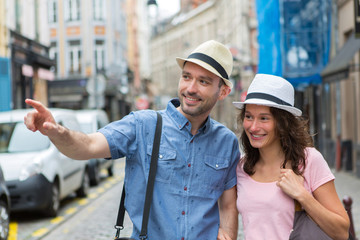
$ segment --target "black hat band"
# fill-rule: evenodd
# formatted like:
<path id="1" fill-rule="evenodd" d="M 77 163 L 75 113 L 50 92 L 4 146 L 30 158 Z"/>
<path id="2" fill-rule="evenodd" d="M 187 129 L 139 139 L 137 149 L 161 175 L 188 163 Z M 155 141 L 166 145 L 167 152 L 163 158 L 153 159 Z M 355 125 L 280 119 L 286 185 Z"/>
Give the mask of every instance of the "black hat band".
<path id="1" fill-rule="evenodd" d="M 200 53 L 193 53 L 189 55 L 188 58 L 189 59 L 191 58 L 198 59 L 208 64 L 214 68 L 223 78 L 228 79 L 228 75 L 223 67 L 215 60 L 211 57 L 207 55 Z"/>
<path id="2" fill-rule="evenodd" d="M 260 93 L 256 92 L 255 93 L 251 93 L 247 94 L 246 99 L 246 100 L 254 98 L 268 100 L 281 105 L 291 106 L 292 108 L 292 105 L 272 95 L 264 93 Z"/>

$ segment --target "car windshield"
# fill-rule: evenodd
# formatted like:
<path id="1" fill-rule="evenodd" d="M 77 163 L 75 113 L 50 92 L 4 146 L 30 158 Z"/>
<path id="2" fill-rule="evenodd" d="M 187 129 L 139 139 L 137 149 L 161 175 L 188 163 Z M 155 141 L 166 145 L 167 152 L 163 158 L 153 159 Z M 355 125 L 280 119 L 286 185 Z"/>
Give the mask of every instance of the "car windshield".
<path id="1" fill-rule="evenodd" d="M 86 133 L 86 134 L 94 132 L 92 130 L 92 124 L 90 123 L 80 123 L 82 132 Z"/>
<path id="2" fill-rule="evenodd" d="M 33 132 L 27 129 L 24 123 L 21 122 L 17 123 L 0 123 L 0 152 L 3 153 L 26 152 L 35 151 L 40 151 L 45 149 L 49 147 L 50 142 L 48 137 L 44 136 L 39 132 Z"/>

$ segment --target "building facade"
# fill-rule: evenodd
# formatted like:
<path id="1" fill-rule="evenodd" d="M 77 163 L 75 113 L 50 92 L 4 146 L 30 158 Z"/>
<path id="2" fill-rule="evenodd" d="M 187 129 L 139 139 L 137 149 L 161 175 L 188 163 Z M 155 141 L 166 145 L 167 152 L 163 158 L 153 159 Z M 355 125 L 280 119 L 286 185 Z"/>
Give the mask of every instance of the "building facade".
<path id="1" fill-rule="evenodd" d="M 0 48 L 3 55 L 10 60 L 11 69 L 8 72 L 10 76 L 6 79 L 11 83 L 7 85 L 6 94 L 10 94 L 10 106 L 7 110 L 26 107 L 24 100 L 27 98 L 33 97 L 47 104 L 47 82 L 53 79 L 53 75 L 50 69 L 56 64 L 49 56 L 49 39 L 47 26 L 47 15 L 46 0 L 10 1 L 12 0 L 5 0 L 0 3 L 0 11 L 3 11 L 4 15 L 1 15 L 1 34 Z M 1 65 L 4 66 L 4 60 Z"/>
<path id="2" fill-rule="evenodd" d="M 175 58 L 188 56 L 193 49 L 201 43 L 211 39 L 221 42 L 229 47 L 234 57 L 234 68 L 230 80 L 234 83 L 234 87 L 230 95 L 225 100 L 218 102 L 211 115 L 215 119 L 233 130 L 237 129 L 236 122 L 236 110 L 231 103 L 234 101 L 239 101 L 244 94 L 250 83 L 256 70 L 257 62 L 256 28 L 257 24 L 255 14 L 253 1 L 235 0 L 220 0 L 216 1 L 194 1 L 182 1 L 180 12 L 168 21 L 160 22 L 156 25 L 157 30 L 155 35 L 151 38 L 151 77 L 153 84 L 157 86 L 157 94 L 154 99 L 155 108 L 164 108 L 170 98 L 177 97 L 177 88 L 181 70 L 177 64 Z"/>
<path id="3" fill-rule="evenodd" d="M 332 160 L 336 169 L 349 171 L 354 173 L 360 178 L 360 127 L 359 123 L 360 117 L 360 90 L 359 61 L 360 40 L 359 36 L 360 32 L 359 26 L 360 22 L 359 17 L 359 1 L 355 0 L 342 0 L 333 2 L 333 12 L 332 43 L 330 61 L 326 68 L 322 72 L 323 82 L 321 90 L 322 102 L 321 102 L 323 121 L 321 126 L 324 132 L 323 139 L 324 143 L 324 151 L 327 157 Z"/>
<path id="4" fill-rule="evenodd" d="M 110 115 L 111 119 L 117 119 L 129 112 L 129 103 L 126 97 L 128 92 L 127 61 L 127 52 L 126 9 L 125 0 L 111 0 L 107 1 L 97 0 L 49 0 L 47 5 L 49 25 L 48 29 L 50 41 L 50 56 L 56 59 L 55 80 L 49 85 L 49 105 L 55 107 L 80 108 L 105 108 Z"/>

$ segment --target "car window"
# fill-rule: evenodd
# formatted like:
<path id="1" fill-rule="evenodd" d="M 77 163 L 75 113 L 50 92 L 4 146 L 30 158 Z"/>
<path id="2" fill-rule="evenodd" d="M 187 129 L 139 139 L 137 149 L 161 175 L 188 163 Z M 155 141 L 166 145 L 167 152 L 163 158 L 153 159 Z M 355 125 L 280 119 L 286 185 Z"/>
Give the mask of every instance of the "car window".
<path id="1" fill-rule="evenodd" d="M 48 137 L 44 136 L 39 132 L 35 132 L 29 131 L 26 127 L 24 123 L 2 123 L 0 126 L 0 152 L 4 153 L 5 152 L 13 153 L 14 152 L 22 152 L 37 151 L 44 150 L 48 148 L 50 143 Z"/>
<path id="2" fill-rule="evenodd" d="M 87 134 L 90 133 L 92 133 L 93 132 L 92 125 L 91 123 L 87 122 L 86 123 L 84 122 L 82 123 L 80 123 L 81 131 Z"/>

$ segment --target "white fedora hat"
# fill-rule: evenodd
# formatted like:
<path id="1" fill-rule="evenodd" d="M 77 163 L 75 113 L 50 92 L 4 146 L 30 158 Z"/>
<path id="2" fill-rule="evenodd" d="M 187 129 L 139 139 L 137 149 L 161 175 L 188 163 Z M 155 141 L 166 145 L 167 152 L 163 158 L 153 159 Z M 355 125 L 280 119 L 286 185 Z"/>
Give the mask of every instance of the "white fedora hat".
<path id="1" fill-rule="evenodd" d="M 301 116 L 302 111 L 294 107 L 294 89 L 290 82 L 289 82 L 283 78 L 277 76 L 265 74 L 256 74 L 256 75 L 249 87 L 246 98 L 244 102 L 232 102 L 236 108 L 242 109 L 245 104 L 265 105 L 266 106 L 282 109 L 291 113 L 296 116 Z"/>
<path id="2" fill-rule="evenodd" d="M 185 62 L 191 62 L 196 64 L 202 67 L 218 76 L 224 80 L 225 84 L 231 88 L 234 86 L 229 80 L 232 71 L 233 65 L 233 58 L 231 53 L 229 49 L 224 45 L 214 40 L 210 40 L 203 43 L 196 48 L 186 59 L 178 57 L 177 56 L 176 60 L 178 64 L 183 69 Z"/>

